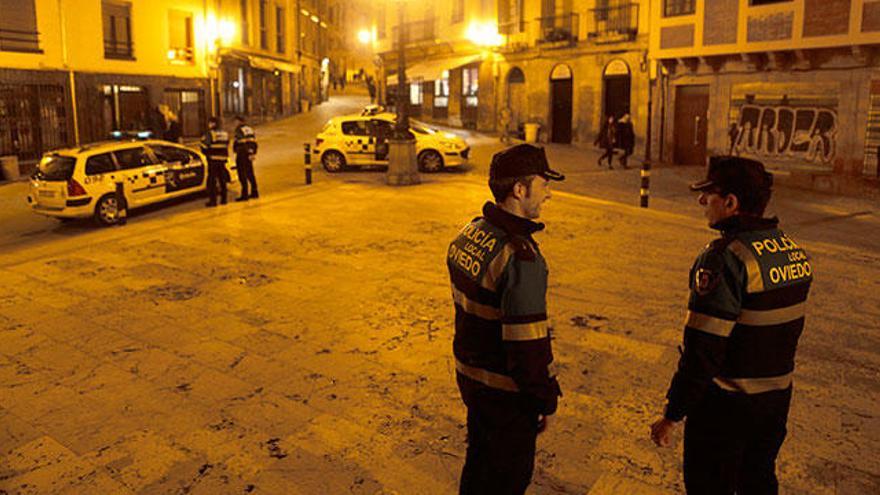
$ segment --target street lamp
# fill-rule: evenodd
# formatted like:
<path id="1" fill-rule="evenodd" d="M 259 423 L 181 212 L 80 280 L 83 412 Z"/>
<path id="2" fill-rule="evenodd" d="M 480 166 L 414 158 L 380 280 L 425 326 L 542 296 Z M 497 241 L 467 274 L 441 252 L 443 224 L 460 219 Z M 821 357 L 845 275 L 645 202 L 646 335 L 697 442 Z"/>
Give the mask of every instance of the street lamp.
<path id="1" fill-rule="evenodd" d="M 409 100 L 403 96 L 410 94 L 406 91 L 405 58 L 405 5 L 404 0 L 398 0 L 398 80 L 397 103 L 396 107 L 397 115 L 392 137 L 388 139 L 389 151 L 389 163 L 386 181 L 389 185 L 411 185 L 420 184 L 415 153 L 415 141 L 409 130 L 408 108 Z"/>

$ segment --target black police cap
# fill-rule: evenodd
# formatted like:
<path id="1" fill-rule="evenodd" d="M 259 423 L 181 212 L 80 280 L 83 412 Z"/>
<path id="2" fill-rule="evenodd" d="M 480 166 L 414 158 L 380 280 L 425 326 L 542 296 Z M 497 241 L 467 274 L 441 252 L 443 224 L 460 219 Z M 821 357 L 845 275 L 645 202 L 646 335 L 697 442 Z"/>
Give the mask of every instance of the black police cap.
<path id="1" fill-rule="evenodd" d="M 489 172 L 490 180 L 506 178 L 523 177 L 533 175 L 539 175 L 547 180 L 562 181 L 566 177 L 558 172 L 550 169 L 544 149 L 528 144 L 519 144 L 496 153 L 492 159 Z"/>
<path id="2" fill-rule="evenodd" d="M 756 160 L 735 156 L 711 156 L 706 179 L 689 185 L 692 191 L 705 191 L 715 189 L 724 194 L 734 194 L 741 199 L 758 192 L 765 192 L 771 189 L 773 182 L 773 175 L 766 172 L 763 164 Z"/>

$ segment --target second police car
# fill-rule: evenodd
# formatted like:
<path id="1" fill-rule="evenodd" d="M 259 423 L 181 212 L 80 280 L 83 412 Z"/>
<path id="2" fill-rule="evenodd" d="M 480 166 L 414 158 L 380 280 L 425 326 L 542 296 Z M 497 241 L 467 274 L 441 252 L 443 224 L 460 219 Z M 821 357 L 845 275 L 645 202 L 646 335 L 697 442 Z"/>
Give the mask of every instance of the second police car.
<path id="1" fill-rule="evenodd" d="M 388 166 L 388 148 L 387 141 L 392 135 L 395 118 L 395 114 L 363 112 L 366 114 L 335 117 L 329 120 L 317 137 L 313 152 L 327 172 L 338 172 L 348 167 L 367 166 Z M 468 144 L 459 136 L 432 128 L 420 122 L 410 119 L 410 132 L 415 139 L 416 153 L 419 169 L 424 172 L 436 172 L 448 167 L 466 164 L 470 150 Z"/>
<path id="2" fill-rule="evenodd" d="M 116 197 L 117 182 L 121 184 L 127 208 L 135 208 L 204 190 L 206 186 L 206 160 L 202 154 L 179 144 L 164 141 L 147 139 L 99 142 L 76 148 L 56 150 L 44 155 L 31 179 L 27 201 L 35 213 L 63 219 L 94 217 L 100 224 L 111 225 L 119 221 L 119 208 Z"/>

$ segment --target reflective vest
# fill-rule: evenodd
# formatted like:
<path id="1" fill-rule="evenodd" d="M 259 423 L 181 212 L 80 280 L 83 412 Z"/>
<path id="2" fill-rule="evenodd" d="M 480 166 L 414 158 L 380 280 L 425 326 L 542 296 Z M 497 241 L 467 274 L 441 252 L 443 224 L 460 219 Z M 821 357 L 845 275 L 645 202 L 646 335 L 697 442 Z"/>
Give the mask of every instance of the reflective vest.
<path id="1" fill-rule="evenodd" d="M 237 127 L 235 131 L 235 136 L 233 146 L 236 155 L 245 154 L 252 156 L 256 154 L 257 150 L 257 143 L 256 141 L 255 132 L 252 127 L 242 124 Z"/>
<path id="2" fill-rule="evenodd" d="M 202 152 L 210 162 L 226 162 L 229 155 L 228 147 L 229 143 L 229 137 L 227 131 L 217 130 L 208 130 L 202 138 L 200 145 Z"/>

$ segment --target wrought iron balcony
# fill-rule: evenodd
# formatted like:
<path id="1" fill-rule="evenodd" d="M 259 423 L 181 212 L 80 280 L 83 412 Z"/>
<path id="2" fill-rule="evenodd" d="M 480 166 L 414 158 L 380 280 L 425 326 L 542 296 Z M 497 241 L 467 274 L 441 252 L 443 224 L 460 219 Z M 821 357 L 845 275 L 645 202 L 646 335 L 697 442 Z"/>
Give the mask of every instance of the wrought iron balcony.
<path id="1" fill-rule="evenodd" d="M 575 13 L 570 13 L 558 16 L 542 17 L 537 19 L 541 29 L 539 43 L 542 43 L 567 46 L 573 45 L 578 41 L 579 14 Z"/>
<path id="2" fill-rule="evenodd" d="M 597 43 L 609 43 L 624 42 L 634 40 L 638 32 L 639 4 L 635 3 L 622 4 L 592 9 L 594 23 L 592 29 L 588 34 L 589 38 Z"/>
<path id="3" fill-rule="evenodd" d="M 104 39 L 104 54 L 106 59 L 133 59 L 133 43 L 130 41 L 124 41 L 110 40 Z"/>
<path id="4" fill-rule="evenodd" d="M 521 20 L 517 21 L 514 21 L 502 23 L 498 25 L 498 33 L 502 35 L 508 36 L 517 34 L 525 32 L 527 23 L 528 22 Z"/>
<path id="5" fill-rule="evenodd" d="M 0 29 L 0 51 L 33 52 L 40 52 L 39 43 L 39 33 L 35 31 L 31 31 L 7 29 Z"/>
<path id="6" fill-rule="evenodd" d="M 420 44 L 426 42 L 433 42 L 435 39 L 435 18 L 404 23 L 403 27 L 404 43 L 407 46 L 415 44 Z M 399 26 L 392 27 L 392 46 L 396 49 L 399 43 Z"/>

